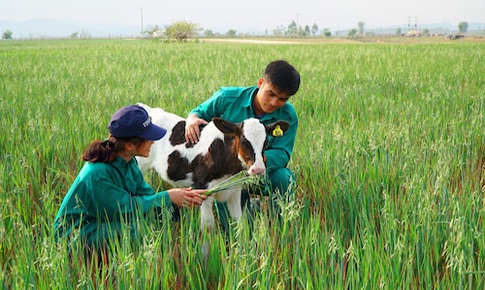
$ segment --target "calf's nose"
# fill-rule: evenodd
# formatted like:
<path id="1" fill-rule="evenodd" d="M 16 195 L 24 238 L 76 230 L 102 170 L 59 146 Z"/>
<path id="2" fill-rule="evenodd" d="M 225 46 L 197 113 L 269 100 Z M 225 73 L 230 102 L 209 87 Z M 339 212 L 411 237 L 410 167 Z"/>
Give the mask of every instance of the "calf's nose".
<path id="1" fill-rule="evenodd" d="M 249 170 L 248 171 L 249 174 L 252 175 L 263 175 L 265 173 L 266 169 L 265 167 L 259 167 L 251 166 Z"/>

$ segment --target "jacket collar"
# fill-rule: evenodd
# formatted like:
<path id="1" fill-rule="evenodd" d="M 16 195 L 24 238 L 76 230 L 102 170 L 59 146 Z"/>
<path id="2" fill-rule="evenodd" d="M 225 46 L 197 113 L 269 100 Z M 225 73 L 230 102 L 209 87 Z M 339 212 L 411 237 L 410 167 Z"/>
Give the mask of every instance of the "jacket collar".
<path id="1" fill-rule="evenodd" d="M 125 167 L 132 164 L 132 163 L 137 161 L 135 161 L 136 159 L 134 158 L 132 159 L 128 162 L 126 162 L 126 160 L 119 156 L 117 156 L 115 160 L 111 163 L 115 166 L 119 168 L 124 167 Z"/>

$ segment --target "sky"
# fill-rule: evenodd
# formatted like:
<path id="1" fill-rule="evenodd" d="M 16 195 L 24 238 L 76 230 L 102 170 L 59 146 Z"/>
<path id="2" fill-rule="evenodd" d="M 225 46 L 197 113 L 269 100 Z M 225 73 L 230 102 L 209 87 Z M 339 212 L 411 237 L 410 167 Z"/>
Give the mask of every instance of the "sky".
<path id="1" fill-rule="evenodd" d="M 427 23 L 441 23 L 446 22 L 457 26 L 459 22 L 485 22 L 485 0 L 465 0 L 455 1 L 433 0 L 310 0 L 244 0 L 240 1 L 230 0 L 174 0 L 168 1 L 142 0 L 0 0 L 0 20 L 8 21 L 23 22 L 35 19 L 68 20 L 92 23 L 104 23 L 142 26 L 167 25 L 174 22 L 183 20 L 198 24 L 204 29 L 232 29 L 241 30 L 245 29 L 272 30 L 279 26 L 286 26 L 293 21 L 302 26 L 317 24 L 320 29 L 327 28 L 333 30 L 355 28 L 358 22 L 364 22 L 367 29 L 398 25 L 405 27 L 417 25 L 421 26 Z"/>

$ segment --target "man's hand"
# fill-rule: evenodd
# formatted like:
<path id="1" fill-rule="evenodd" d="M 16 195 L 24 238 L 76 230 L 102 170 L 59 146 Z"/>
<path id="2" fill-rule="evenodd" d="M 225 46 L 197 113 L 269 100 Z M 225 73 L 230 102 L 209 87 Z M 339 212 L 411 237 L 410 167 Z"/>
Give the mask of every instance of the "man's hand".
<path id="1" fill-rule="evenodd" d="M 207 124 L 208 122 L 203 119 L 199 118 L 196 114 L 192 114 L 187 117 L 186 122 L 185 131 L 185 135 L 186 141 L 191 143 L 194 144 L 198 142 L 200 137 L 200 133 L 199 126 Z"/>

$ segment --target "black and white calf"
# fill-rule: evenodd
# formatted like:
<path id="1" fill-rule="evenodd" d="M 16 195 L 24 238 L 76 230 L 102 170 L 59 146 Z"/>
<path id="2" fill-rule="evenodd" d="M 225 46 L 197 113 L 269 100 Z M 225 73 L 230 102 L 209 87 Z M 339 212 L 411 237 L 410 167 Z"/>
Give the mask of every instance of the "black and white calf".
<path id="1" fill-rule="evenodd" d="M 219 118 L 215 118 L 201 129 L 200 141 L 195 144 L 187 143 L 185 139 L 185 119 L 174 114 L 166 112 L 160 108 L 152 108 L 142 104 L 138 104 L 144 107 L 152 119 L 153 123 L 166 129 L 168 133 L 162 139 L 155 141 L 147 158 L 137 157 L 138 164 L 143 172 L 153 167 L 163 179 L 175 187 L 192 187 L 198 189 L 206 189 L 243 170 L 247 170 L 249 175 L 264 174 L 266 170 L 264 151 L 267 141 L 268 134 L 274 131 L 279 126 L 278 132 L 285 133 L 290 125 L 284 121 L 278 121 L 268 126 L 263 125 L 258 119 L 251 118 L 237 124 Z M 201 225 L 202 229 L 214 227 L 214 217 L 212 211 L 212 207 L 214 199 L 220 202 L 227 202 L 229 211 L 232 217 L 238 220 L 242 214 L 241 207 L 241 188 L 235 188 L 215 193 L 201 204 Z"/>

